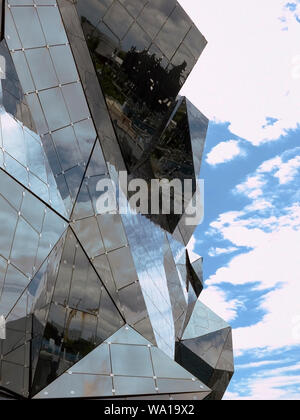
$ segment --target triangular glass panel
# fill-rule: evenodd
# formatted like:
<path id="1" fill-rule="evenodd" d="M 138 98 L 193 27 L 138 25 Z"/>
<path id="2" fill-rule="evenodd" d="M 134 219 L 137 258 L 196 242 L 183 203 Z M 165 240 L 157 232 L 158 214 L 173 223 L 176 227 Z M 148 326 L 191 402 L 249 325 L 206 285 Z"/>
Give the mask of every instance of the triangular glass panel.
<path id="1" fill-rule="evenodd" d="M 21 365 L 9 362 L 3 360 L 1 363 L 1 382 L 0 380 L 1 387 L 14 393 L 20 395 L 24 397 L 28 397 L 29 379 L 29 368 L 24 366 L 25 364 Z"/>
<path id="2" fill-rule="evenodd" d="M 230 328 L 226 328 L 200 337 L 188 340 L 185 340 L 181 343 L 195 353 L 198 357 L 202 359 L 208 364 L 215 369 L 220 358 L 224 348 L 227 339 L 230 332 Z"/>
<path id="3" fill-rule="evenodd" d="M 4 39 L 0 44 L 1 67 L 0 82 L 0 105 L 2 109 L 2 112 L 9 114 L 19 121 L 31 131 L 36 132 L 35 124 L 34 124 L 30 109 L 26 100 L 24 94 L 16 69 L 6 42 Z M 8 26 L 13 27 L 13 23 L 11 26 L 11 15 L 9 14 L 9 10 L 6 5 L 5 19 L 7 27 L 6 34 L 10 36 L 9 32 L 11 32 Z M 20 61 L 20 65 L 23 65 L 23 70 L 22 75 L 23 79 L 26 78 L 26 67 Z"/>
<path id="4" fill-rule="evenodd" d="M 234 372 L 234 364 L 233 351 L 232 332 L 230 331 L 229 333 L 223 349 L 220 357 L 216 366 L 216 369 L 221 370 L 232 372 Z"/>
<path id="5" fill-rule="evenodd" d="M 183 335 L 182 340 L 192 339 L 198 337 L 223 329 L 230 327 L 223 319 L 218 316 L 201 302 L 198 300 L 196 304 L 192 315 Z"/>
<path id="6" fill-rule="evenodd" d="M 210 381 L 209 385 L 212 390 L 211 394 L 205 399 L 209 400 L 222 400 L 222 399 L 229 384 L 233 375 L 233 373 L 231 372 L 219 370 L 215 370 L 215 371 Z"/>
<path id="7" fill-rule="evenodd" d="M 155 375 L 157 378 L 174 379 L 185 379 L 189 380 L 196 379 L 182 367 L 176 363 L 170 358 L 162 352 L 157 348 L 151 346 L 151 354 L 153 365 Z"/>
<path id="8" fill-rule="evenodd" d="M 166 236 L 165 240 L 164 261 L 164 265 L 172 309 L 175 328 L 175 337 L 178 337 L 182 329 L 185 316 L 184 317 L 188 305 L 187 300 L 187 294 L 186 289 L 184 290 L 181 280 L 180 272 L 177 269 L 170 246 L 169 241 Z"/>
<path id="9" fill-rule="evenodd" d="M 188 255 L 187 256 L 187 263 L 190 273 L 190 282 L 198 298 L 203 289 L 203 259 L 200 257 L 192 263 L 191 262 Z"/>
<path id="10" fill-rule="evenodd" d="M 151 343 L 140 334 L 137 333 L 134 329 L 127 325 L 123 327 L 107 340 L 108 341 L 113 344 L 123 344 L 142 345 L 150 345 Z"/>
<path id="11" fill-rule="evenodd" d="M 97 215 L 98 214 L 97 207 L 97 199 L 99 199 L 101 195 L 101 191 L 97 191 L 98 182 L 102 180 L 107 180 L 108 183 L 110 178 L 109 179 L 107 168 L 99 141 L 96 140 L 95 146 L 92 152 L 91 157 L 86 170 L 85 176 L 81 185 L 71 217 L 71 221 L 76 221 Z"/>
<path id="12" fill-rule="evenodd" d="M 209 388 L 196 379 L 182 367 L 162 353 L 162 351 L 153 346 L 130 327 L 125 326 L 74 366 L 34 397 L 37 398 L 62 398 L 67 396 L 73 398 L 88 397 L 122 396 L 175 393 L 187 393 L 210 392 Z"/>

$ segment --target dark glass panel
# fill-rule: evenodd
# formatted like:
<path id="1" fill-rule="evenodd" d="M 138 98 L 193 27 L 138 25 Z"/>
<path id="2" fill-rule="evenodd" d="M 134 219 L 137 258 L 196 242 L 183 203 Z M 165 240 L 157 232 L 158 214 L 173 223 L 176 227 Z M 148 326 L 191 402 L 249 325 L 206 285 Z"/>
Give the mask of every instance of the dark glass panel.
<path id="1" fill-rule="evenodd" d="M 102 255 L 105 251 L 104 247 L 103 242 L 97 221 L 97 218 L 94 216 L 88 218 L 79 220 L 71 224 L 86 253 L 88 254 L 89 258 L 93 259 L 97 256 Z"/>
<path id="2" fill-rule="evenodd" d="M 126 8 L 130 13 L 132 16 L 136 18 L 141 12 L 147 2 L 147 0 L 120 0 L 120 1 Z"/>
<path id="3" fill-rule="evenodd" d="M 22 395 L 27 391 L 24 387 L 24 372 L 25 368 L 23 366 L 12 363 L 7 362 L 2 360 L 1 365 L 1 377 L 4 378 L 1 382 L 1 384 L 4 388 L 9 390 L 17 394 Z"/>
<path id="4" fill-rule="evenodd" d="M 76 5 L 78 12 L 79 15 L 90 21 L 95 27 L 97 24 L 104 15 L 110 5 L 112 4 L 113 0 L 91 0 L 87 2 L 86 0 L 78 0 Z"/>
<path id="5" fill-rule="evenodd" d="M 229 328 L 211 333 L 207 335 L 189 340 L 184 340 L 184 345 L 192 351 L 199 357 L 204 361 L 215 369 L 218 361 L 220 358 L 226 341 L 229 333 Z"/>
<path id="6" fill-rule="evenodd" d="M 124 322 L 116 307 L 113 303 L 110 297 L 104 288 L 102 291 L 100 303 L 98 323 L 97 332 L 97 344 L 100 344 L 111 336 L 124 325 Z"/>
<path id="7" fill-rule="evenodd" d="M 232 332 L 230 328 L 227 339 L 224 346 L 220 359 L 219 359 L 217 364 L 216 369 L 221 370 L 228 371 L 233 373 L 234 372 L 234 368 L 233 347 Z"/>
<path id="8" fill-rule="evenodd" d="M 213 375 L 210 381 L 209 385 L 213 392 L 205 399 L 207 400 L 222 400 L 226 390 L 227 389 L 230 382 L 233 374 L 230 372 L 216 370 Z"/>
<path id="9" fill-rule="evenodd" d="M 119 298 L 121 303 L 122 310 L 125 316 L 126 321 L 131 325 L 135 326 L 138 332 L 140 328 L 136 325 L 139 321 L 143 320 L 148 317 L 148 314 L 143 295 L 139 281 L 132 284 L 118 291 Z M 151 341 L 153 340 L 153 333 L 150 322 L 148 326 L 149 331 L 146 331 L 143 327 L 143 335 L 146 337 L 150 337 Z"/>
<path id="10" fill-rule="evenodd" d="M 155 42 L 166 56 L 170 61 L 178 48 L 191 27 L 191 21 L 184 11 L 180 7 L 176 7 L 170 15 L 168 19 L 157 36 Z"/>
<path id="11" fill-rule="evenodd" d="M 134 23 L 131 27 L 126 35 L 123 39 L 121 43 L 124 50 L 129 52 L 133 45 L 136 47 L 137 51 L 143 51 L 144 49 L 148 49 L 151 43 L 151 39 L 143 29 L 136 23 Z"/>
<path id="12" fill-rule="evenodd" d="M 113 31 L 117 35 L 119 39 L 122 39 L 127 32 L 129 28 L 133 22 L 133 19 L 122 5 L 117 1 L 115 1 L 104 16 L 103 20 Z"/>
<path id="13" fill-rule="evenodd" d="M 127 239 L 122 222 L 121 215 L 116 215 L 104 214 L 102 215 L 98 215 L 97 218 L 102 236 L 106 251 L 109 252 L 115 249 L 123 247 L 127 244 Z"/>
<path id="14" fill-rule="evenodd" d="M 108 254 L 108 258 L 117 288 L 120 289 L 130 284 L 135 282 L 137 279 L 137 275 L 130 250 L 128 247 L 124 247 L 113 251 Z"/>
<path id="15" fill-rule="evenodd" d="M 166 21 L 168 17 L 176 5 L 176 0 L 164 1 L 166 0 L 153 0 L 149 2 L 143 10 L 138 18 L 138 21 L 144 29 L 148 32 L 153 40 L 157 34 Z"/>
<path id="16" fill-rule="evenodd" d="M 204 37 L 197 28 L 193 25 L 190 30 L 186 36 L 184 40 L 184 44 L 186 45 L 193 55 L 196 60 L 197 60 L 205 47 L 207 43 L 206 39 Z"/>
<path id="17" fill-rule="evenodd" d="M 117 291 L 117 287 L 113 278 L 110 265 L 108 260 L 107 255 L 104 254 L 93 259 L 92 263 L 96 270 L 98 274 L 110 295 L 114 301 L 116 305 L 120 308 L 119 296 Z"/>
<path id="18" fill-rule="evenodd" d="M 186 66 L 184 62 L 169 70 L 165 68 L 168 63 L 162 63 L 161 58 L 162 54 L 152 48 L 150 53 L 146 52 L 152 42 L 149 36 L 144 32 L 145 26 L 134 23 L 130 28 L 120 45 L 118 40 L 114 38 L 111 32 L 115 33 L 122 29 L 115 20 L 118 13 L 126 13 L 119 3 L 115 2 L 103 19 L 107 26 L 102 23 L 95 28 L 91 23 L 83 20 L 83 28 L 87 41 L 106 99 L 126 164 L 129 171 L 133 169 L 141 157 L 161 133 L 168 119 L 172 105 L 181 87 L 181 76 Z M 161 3 L 155 13 L 166 13 L 166 6 Z M 120 21 L 126 25 L 126 18 Z M 155 17 L 155 21 L 163 23 Z M 123 33 L 118 36 L 123 37 Z"/>
<path id="19" fill-rule="evenodd" d="M 43 338 L 33 382 L 32 390 L 33 394 L 37 393 L 51 382 L 56 379 L 57 375 L 61 373 L 61 370 L 69 367 L 68 362 L 66 365 L 63 352 L 62 351 L 64 331 L 67 311 L 63 306 L 51 304 L 48 319 Z"/>
<path id="20" fill-rule="evenodd" d="M 73 270 L 72 279 L 69 298 L 68 302 L 68 306 L 77 310 L 80 310 L 94 314 L 98 313 L 101 291 L 101 283 L 95 271 L 80 246 L 77 247 Z"/>
<path id="21" fill-rule="evenodd" d="M 97 321 L 97 317 L 91 315 L 74 309 L 69 309 L 67 312 L 65 329 L 64 334 L 64 340 L 62 350 L 64 360 L 71 366 L 73 365 L 92 351 L 95 347 Z"/>

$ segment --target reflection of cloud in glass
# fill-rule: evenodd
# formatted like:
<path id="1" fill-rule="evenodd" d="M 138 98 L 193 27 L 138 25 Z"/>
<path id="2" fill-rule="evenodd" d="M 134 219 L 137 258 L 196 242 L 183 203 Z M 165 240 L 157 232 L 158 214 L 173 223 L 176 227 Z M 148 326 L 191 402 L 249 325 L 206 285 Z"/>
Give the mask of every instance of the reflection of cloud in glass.
<path id="1" fill-rule="evenodd" d="M 17 179 L 25 186 L 33 191 L 48 203 L 52 197 L 57 210 L 63 214 L 65 213 L 63 202 L 59 194 L 53 174 L 49 169 L 48 161 L 43 149 L 40 137 L 16 120 L 4 110 L 3 105 L 0 109 L 0 120 L 2 129 L 1 148 L 2 146 L 3 159 L 0 160 L 0 166 Z"/>

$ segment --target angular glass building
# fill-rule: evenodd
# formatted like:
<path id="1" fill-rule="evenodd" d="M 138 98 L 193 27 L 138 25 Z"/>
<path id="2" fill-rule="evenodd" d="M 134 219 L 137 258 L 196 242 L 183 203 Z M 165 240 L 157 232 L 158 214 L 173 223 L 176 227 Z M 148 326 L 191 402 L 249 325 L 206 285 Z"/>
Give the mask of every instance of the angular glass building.
<path id="1" fill-rule="evenodd" d="M 127 214 L 98 211 L 99 181 L 113 181 L 118 185 L 118 173 L 127 172 L 128 180 L 143 179 L 148 186 L 153 179 L 192 180 L 192 195 L 196 193 L 208 121 L 187 99 L 177 95 L 206 45 L 206 41 L 176 0 L 1 0 L 2 17 L 0 52 L 1 81 L 0 122 L 0 314 L 6 319 L 6 337 L 0 338 L 0 399 L 92 398 L 101 399 L 200 399 L 221 399 L 233 374 L 232 336 L 231 327 L 200 302 L 199 297 L 203 288 L 202 258 L 190 254 L 186 247 L 196 227 L 186 224 L 186 214 L 142 214 L 130 205 Z M 127 198 L 121 187 L 116 204 L 121 196 Z"/>

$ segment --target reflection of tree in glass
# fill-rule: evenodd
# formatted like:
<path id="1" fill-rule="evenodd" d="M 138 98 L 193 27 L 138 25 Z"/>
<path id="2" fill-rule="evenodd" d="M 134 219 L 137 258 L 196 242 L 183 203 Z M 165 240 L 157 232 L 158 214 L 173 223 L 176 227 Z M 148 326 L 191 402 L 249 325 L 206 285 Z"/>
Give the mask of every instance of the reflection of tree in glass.
<path id="1" fill-rule="evenodd" d="M 154 173 L 157 178 L 166 178 L 170 179 L 178 178 L 182 180 L 186 178 L 188 179 L 193 178 L 194 170 L 188 120 L 186 113 L 186 108 L 185 103 L 179 107 L 172 120 L 154 149 L 151 154 L 151 162 Z"/>
<path id="2" fill-rule="evenodd" d="M 171 69 L 167 69 L 162 66 L 162 58 L 157 58 L 155 54 L 151 54 L 146 50 L 138 51 L 134 45 L 128 52 L 121 50 L 119 45 L 113 46 L 108 37 L 95 28 L 88 21 L 84 21 L 84 27 L 89 49 L 92 55 L 102 87 L 106 96 L 117 101 L 120 105 L 138 103 L 146 108 L 143 113 L 146 118 L 148 111 L 154 112 L 163 113 L 168 111 L 170 105 L 175 99 L 181 88 L 183 75 L 187 66 L 185 60 L 181 65 L 175 66 Z M 106 47 L 111 49 L 111 57 L 108 56 Z"/>
<path id="3" fill-rule="evenodd" d="M 182 73 L 186 70 L 187 63 L 184 62 L 170 70 L 163 68 L 161 64 L 161 59 L 156 58 L 155 54 L 150 55 L 146 50 L 139 52 L 133 46 L 130 51 L 126 54 L 122 67 L 131 83 L 133 84 L 133 92 L 140 102 L 145 103 L 151 111 L 161 112 L 167 110 L 169 103 L 175 99 L 181 87 L 181 81 Z"/>

